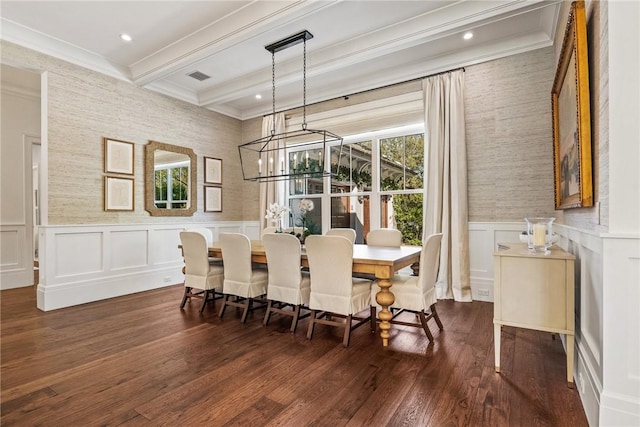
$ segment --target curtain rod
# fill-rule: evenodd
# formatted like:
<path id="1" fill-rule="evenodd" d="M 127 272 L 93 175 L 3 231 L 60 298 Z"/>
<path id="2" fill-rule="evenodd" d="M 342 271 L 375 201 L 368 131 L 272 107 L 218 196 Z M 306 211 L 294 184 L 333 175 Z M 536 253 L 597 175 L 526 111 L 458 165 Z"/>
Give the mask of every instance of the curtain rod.
<path id="1" fill-rule="evenodd" d="M 306 107 L 318 104 L 331 101 L 342 98 L 346 100 L 351 96 L 358 95 L 369 92 L 394 86 L 428 78 L 436 76 L 461 70 L 466 73 L 465 66 L 439 72 L 424 76 L 415 78 L 400 82 L 390 84 L 374 88 L 352 93 L 347 95 L 340 96 L 317 102 L 305 105 L 308 106 Z M 302 106 L 290 108 L 286 110 L 279 110 L 275 113 L 282 113 L 293 110 L 298 108 L 302 108 Z M 274 115 L 273 111 L 269 113 L 263 114 L 263 117 Z"/>

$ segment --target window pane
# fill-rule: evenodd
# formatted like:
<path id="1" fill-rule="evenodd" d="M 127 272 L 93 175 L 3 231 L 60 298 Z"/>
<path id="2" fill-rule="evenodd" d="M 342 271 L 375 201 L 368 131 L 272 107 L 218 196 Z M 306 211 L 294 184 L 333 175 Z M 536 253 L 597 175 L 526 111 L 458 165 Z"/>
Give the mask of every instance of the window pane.
<path id="1" fill-rule="evenodd" d="M 424 153 L 423 149 L 424 139 L 423 134 L 416 134 L 404 136 L 382 139 L 380 141 L 381 168 L 380 179 L 381 190 L 386 191 L 410 189 L 423 189 L 424 162 Z"/>
<path id="2" fill-rule="evenodd" d="M 313 170 L 320 172 L 322 170 L 321 165 L 322 160 L 321 151 L 313 150 L 304 150 L 302 151 L 293 151 L 289 152 L 289 174 L 294 175 L 289 181 L 289 195 L 295 195 L 318 194 L 323 194 L 323 181 L 321 173 L 318 173 L 317 176 L 302 175 L 303 172 Z M 295 173 L 300 173 L 300 176 L 295 176 Z"/>
<path id="3" fill-rule="evenodd" d="M 188 172 L 188 168 L 186 167 L 170 168 L 172 180 L 172 201 L 186 201 L 188 198 L 187 194 Z"/>
<path id="4" fill-rule="evenodd" d="M 358 191 L 371 191 L 372 180 L 371 175 L 372 154 L 371 149 L 372 145 L 371 141 L 363 141 L 355 143 L 342 145 L 342 153 L 341 157 L 339 147 L 331 147 L 331 170 L 333 174 L 331 184 L 331 193 L 349 193 L 357 187 Z M 340 159 L 340 163 L 338 166 L 338 159 Z"/>
<path id="5" fill-rule="evenodd" d="M 404 244 L 422 245 L 423 204 L 423 196 L 420 192 L 419 194 L 405 194 L 385 195 L 381 196 L 381 228 L 395 228 L 402 232 Z"/>
<path id="6" fill-rule="evenodd" d="M 415 135 L 409 135 L 405 137 L 405 189 L 423 189 L 424 163 L 424 138 L 423 134 L 417 134 Z"/>
<path id="7" fill-rule="evenodd" d="M 155 201 L 167 201 L 167 170 L 166 169 L 162 170 L 155 170 Z"/>
<path id="8" fill-rule="evenodd" d="M 357 195 L 351 195 L 349 196 L 340 196 L 331 198 L 331 228 L 353 228 L 356 232 L 356 243 L 364 243 L 364 238 L 370 229 L 370 213 L 369 208 L 370 204 L 369 196 Z"/>
<path id="9" fill-rule="evenodd" d="M 392 137 L 394 138 L 380 139 L 380 188 L 384 191 L 404 189 L 404 137 Z"/>
<path id="10" fill-rule="evenodd" d="M 321 216 L 322 208 L 322 203 L 320 198 L 306 198 L 304 199 L 289 199 L 290 215 L 289 227 L 296 228 L 301 228 L 303 227 L 309 231 L 309 234 L 322 234 L 322 220 Z M 311 207 L 311 209 L 301 209 L 301 204 L 307 207 Z"/>

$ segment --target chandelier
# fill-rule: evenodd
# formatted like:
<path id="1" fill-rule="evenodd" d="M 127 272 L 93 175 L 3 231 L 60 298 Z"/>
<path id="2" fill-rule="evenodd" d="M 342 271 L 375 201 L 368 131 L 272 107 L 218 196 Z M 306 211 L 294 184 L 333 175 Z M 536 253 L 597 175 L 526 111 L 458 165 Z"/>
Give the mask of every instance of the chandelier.
<path id="1" fill-rule="evenodd" d="M 259 139 L 239 145 L 239 150 L 241 165 L 244 179 L 248 181 L 265 182 L 304 178 L 320 178 L 331 175 L 331 154 L 336 157 L 336 164 L 340 164 L 343 138 L 329 131 L 312 129 L 307 128 L 306 117 L 306 41 L 314 37 L 309 31 L 305 30 L 264 47 L 272 54 L 272 128 L 270 134 Z M 276 120 L 275 97 L 275 53 L 293 46 L 303 42 L 303 116 L 301 129 L 276 134 L 275 126 Z M 327 152 L 332 149 L 333 153 Z"/>

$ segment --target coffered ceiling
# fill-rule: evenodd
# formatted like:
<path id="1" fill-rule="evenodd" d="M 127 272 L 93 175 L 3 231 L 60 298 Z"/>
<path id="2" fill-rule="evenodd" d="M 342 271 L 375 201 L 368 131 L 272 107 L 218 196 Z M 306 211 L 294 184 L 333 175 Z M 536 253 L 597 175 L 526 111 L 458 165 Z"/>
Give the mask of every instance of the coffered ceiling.
<path id="1" fill-rule="evenodd" d="M 486 1 L 482 0 L 440 1 L 360 0 L 311 1 L 307 0 L 250 1 L 246 0 L 221 1 L 1 1 L 1 38 L 136 84 L 239 119 L 253 118 L 272 110 L 272 57 L 264 46 L 306 29 L 315 36 L 307 42 L 307 104 L 321 101 L 551 45 L 554 38 L 561 1 L 519 0 Z M 301 44 L 276 53 L 276 109 L 281 110 L 302 105 L 303 48 Z M 210 77 L 201 81 L 188 76 L 197 71 Z M 132 36 L 132 42 L 124 42 L 120 37 L 124 32 Z M 462 39 L 466 32 L 473 32 L 471 40 Z"/>

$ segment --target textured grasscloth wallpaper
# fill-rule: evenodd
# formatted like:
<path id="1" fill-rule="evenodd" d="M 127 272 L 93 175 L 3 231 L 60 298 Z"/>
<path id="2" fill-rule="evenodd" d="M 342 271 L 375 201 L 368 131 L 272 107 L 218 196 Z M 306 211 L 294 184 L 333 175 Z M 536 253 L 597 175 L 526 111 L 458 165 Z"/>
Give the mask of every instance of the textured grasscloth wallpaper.
<path id="1" fill-rule="evenodd" d="M 240 189 L 229 184 L 242 181 L 236 145 L 241 142 L 241 122 L 237 120 L 138 87 L 132 84 L 2 41 L 1 45 L 3 58 L 36 70 L 48 70 L 48 192 L 49 224 L 87 224 L 188 222 L 222 220 L 241 220 L 243 215 L 243 198 Z M 144 146 L 149 139 L 192 148 L 198 156 L 198 212 L 192 217 L 151 217 L 144 209 Z M 135 142 L 135 212 L 103 212 L 103 136 Z M 203 155 L 223 158 L 223 213 L 205 213 L 203 209 Z"/>
<path id="2" fill-rule="evenodd" d="M 550 93 L 555 71 L 554 49 L 551 47 L 467 67 L 465 77 L 466 84 L 465 101 L 467 129 L 469 196 L 469 221 L 522 221 L 526 215 L 549 216 L 554 215 L 552 135 Z M 348 100 L 338 99 L 313 105 L 307 111 L 315 112 L 389 97 L 412 91 L 421 91 L 421 83 L 416 81 L 351 96 Z M 259 121 L 251 121 L 252 134 L 259 133 Z M 287 115 L 301 114 L 298 110 L 291 110 Z M 251 209 L 247 209 L 244 214 L 251 216 Z M 250 135 L 243 132 L 243 138 Z M 252 197 L 257 198 L 257 190 Z"/>
<path id="3" fill-rule="evenodd" d="M 472 66 L 466 68 L 465 80 L 466 84 L 465 97 L 466 131 L 468 154 L 468 181 L 469 221 L 522 221 L 525 216 L 550 216 L 554 213 L 552 134 L 550 92 L 554 74 L 553 49 L 550 47 Z"/>
<path id="4" fill-rule="evenodd" d="M 238 143 L 258 138 L 261 128 L 261 117 L 242 122 L 135 86 L 18 46 L 2 41 L 3 56 L 32 68 L 49 70 L 49 216 L 51 224 L 113 223 L 233 220 L 256 220 L 260 218 L 258 185 L 242 181 L 237 148 Z M 553 209 L 553 178 L 550 92 L 555 72 L 557 52 L 550 47 L 467 67 L 465 99 L 469 174 L 469 221 L 520 221 L 527 215 L 563 215 Z M 150 139 L 193 148 L 198 156 L 198 213 L 185 219 L 149 217 L 144 209 L 143 146 Z M 136 211 L 132 213 L 103 212 L 103 160 L 102 135 L 136 142 Z M 224 159 L 224 201 L 222 214 L 203 213 L 202 155 Z M 348 104 L 364 102 L 419 89 L 419 83 L 413 82 L 349 97 Z M 566 224 L 593 229 L 593 208 L 564 213 Z M 345 105 L 345 100 L 340 99 L 310 106 L 308 113 Z M 604 201 L 602 180 L 596 179 L 598 200 Z M 599 174 L 603 175 L 603 148 L 599 143 Z"/>

